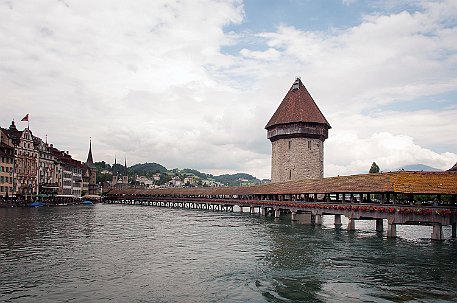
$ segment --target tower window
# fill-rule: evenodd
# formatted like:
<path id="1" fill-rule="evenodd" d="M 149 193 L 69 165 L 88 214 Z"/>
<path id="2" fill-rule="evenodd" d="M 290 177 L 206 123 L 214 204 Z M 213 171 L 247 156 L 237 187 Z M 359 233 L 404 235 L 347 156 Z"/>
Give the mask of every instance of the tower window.
<path id="1" fill-rule="evenodd" d="M 290 151 L 291 148 L 291 141 L 289 140 L 288 143 L 288 147 Z"/>
<path id="2" fill-rule="evenodd" d="M 308 144 L 308 150 L 311 150 L 311 142 L 309 139 Z"/>
<path id="3" fill-rule="evenodd" d="M 289 181 L 291 178 L 291 170 L 289 170 Z"/>

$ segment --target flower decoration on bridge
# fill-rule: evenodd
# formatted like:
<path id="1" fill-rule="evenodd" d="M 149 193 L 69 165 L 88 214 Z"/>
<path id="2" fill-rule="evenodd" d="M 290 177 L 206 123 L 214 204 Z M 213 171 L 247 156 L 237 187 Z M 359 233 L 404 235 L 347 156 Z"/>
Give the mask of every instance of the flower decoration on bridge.
<path id="1" fill-rule="evenodd" d="M 414 209 L 410 208 L 399 208 L 398 211 L 399 213 L 404 214 L 410 214 L 414 212 Z"/>
<path id="2" fill-rule="evenodd" d="M 441 210 L 436 210 L 435 213 L 436 215 L 443 216 L 448 216 L 452 214 L 451 210 L 447 209 L 443 209 Z"/>
<path id="3" fill-rule="evenodd" d="M 423 216 L 432 214 L 433 211 L 429 209 L 424 209 L 420 208 L 422 209 L 418 209 L 414 212 L 418 215 L 423 215 Z"/>

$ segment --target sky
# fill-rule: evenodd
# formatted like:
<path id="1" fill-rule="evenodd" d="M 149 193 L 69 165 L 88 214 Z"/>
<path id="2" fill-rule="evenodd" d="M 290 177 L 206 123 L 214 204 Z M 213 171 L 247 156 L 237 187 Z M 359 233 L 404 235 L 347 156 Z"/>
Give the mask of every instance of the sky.
<path id="1" fill-rule="evenodd" d="M 157 162 L 169 168 L 191 168 L 214 174 L 245 172 L 260 178 L 270 178 L 271 162 L 271 144 L 266 138 L 265 126 L 297 77 L 301 79 L 332 127 L 325 142 L 324 167 L 325 176 L 366 173 L 375 161 L 382 171 L 394 170 L 404 165 L 420 163 L 441 169 L 448 169 L 457 162 L 457 1 L 271 0 L 154 0 L 121 1 L 117 0 L 0 0 L 0 127 L 8 127 L 14 118 L 20 130 L 28 125 L 20 119 L 28 113 L 32 132 L 62 150 L 67 150 L 77 159 L 85 161 L 91 137 L 94 161 L 114 162 L 114 156 L 123 164 L 125 157 L 129 166 L 136 163 Z"/>

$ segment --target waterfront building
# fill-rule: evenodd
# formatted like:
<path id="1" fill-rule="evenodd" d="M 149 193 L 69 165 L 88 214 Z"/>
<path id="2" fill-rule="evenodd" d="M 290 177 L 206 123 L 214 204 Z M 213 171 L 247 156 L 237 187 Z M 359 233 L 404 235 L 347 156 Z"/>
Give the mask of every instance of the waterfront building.
<path id="1" fill-rule="evenodd" d="M 64 174 L 62 162 L 63 152 L 54 147 L 53 144 L 50 144 L 50 151 L 54 159 L 55 163 L 55 180 L 58 186 L 57 193 L 58 194 L 62 195 L 63 193 L 63 184 L 64 186 L 63 179 Z"/>
<path id="2" fill-rule="evenodd" d="M 85 169 L 85 165 L 81 162 L 72 158 L 68 151 L 61 151 L 51 145 L 51 151 L 56 159 L 57 165 L 57 175 L 58 177 L 57 182 L 59 187 L 58 191 L 58 195 L 77 197 L 81 197 L 83 190 L 83 170 Z"/>
<path id="3" fill-rule="evenodd" d="M 38 192 L 44 196 L 47 195 L 53 195 L 57 194 L 58 188 L 57 177 L 58 173 L 57 162 L 51 151 L 49 144 L 38 137 L 34 137 L 34 144 L 39 155 L 38 168 L 38 176 L 39 190 Z"/>
<path id="4" fill-rule="evenodd" d="M 84 164 L 83 166 L 82 177 L 82 195 L 90 194 L 89 193 L 89 189 L 90 175 L 90 171 L 88 166 Z"/>
<path id="5" fill-rule="evenodd" d="M 11 140 L 14 148 L 15 164 L 16 188 L 16 194 L 22 196 L 27 197 L 37 193 L 38 187 L 37 177 L 38 165 L 38 152 L 34 144 L 33 135 L 28 126 L 22 132 L 17 129 L 14 121 L 12 121 L 11 126 L 5 131 Z"/>
<path id="6" fill-rule="evenodd" d="M 14 169 L 14 148 L 11 140 L 3 129 L 0 128 L 0 198 L 3 197 L 7 198 L 12 196 L 15 194 L 14 181 L 13 183 L 14 177 L 13 178 Z"/>
<path id="7" fill-rule="evenodd" d="M 328 137 L 328 130 L 332 128 L 299 78 L 297 78 L 288 92 L 282 102 L 265 127 L 267 130 L 267 138 L 271 141 L 272 147 L 271 178 L 271 183 L 282 182 L 291 180 L 312 179 L 321 179 L 324 175 L 324 142 Z"/>

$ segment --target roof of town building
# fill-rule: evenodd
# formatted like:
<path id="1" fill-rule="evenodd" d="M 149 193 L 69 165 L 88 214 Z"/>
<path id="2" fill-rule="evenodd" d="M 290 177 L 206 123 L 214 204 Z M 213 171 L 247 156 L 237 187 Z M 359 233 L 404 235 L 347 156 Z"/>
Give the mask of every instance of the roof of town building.
<path id="1" fill-rule="evenodd" d="M 24 131 L 19 131 L 16 127 L 14 120 L 11 123 L 11 124 L 8 129 L 3 129 L 6 134 L 13 142 L 13 144 L 17 145 L 22 135 L 22 132 Z"/>
<path id="2" fill-rule="evenodd" d="M 324 124 L 331 128 L 330 124 L 328 122 L 316 104 L 308 91 L 302 82 L 300 78 L 297 78 L 272 117 L 265 127 L 267 129 L 273 126 L 277 125 L 293 123 L 317 123 Z"/>

